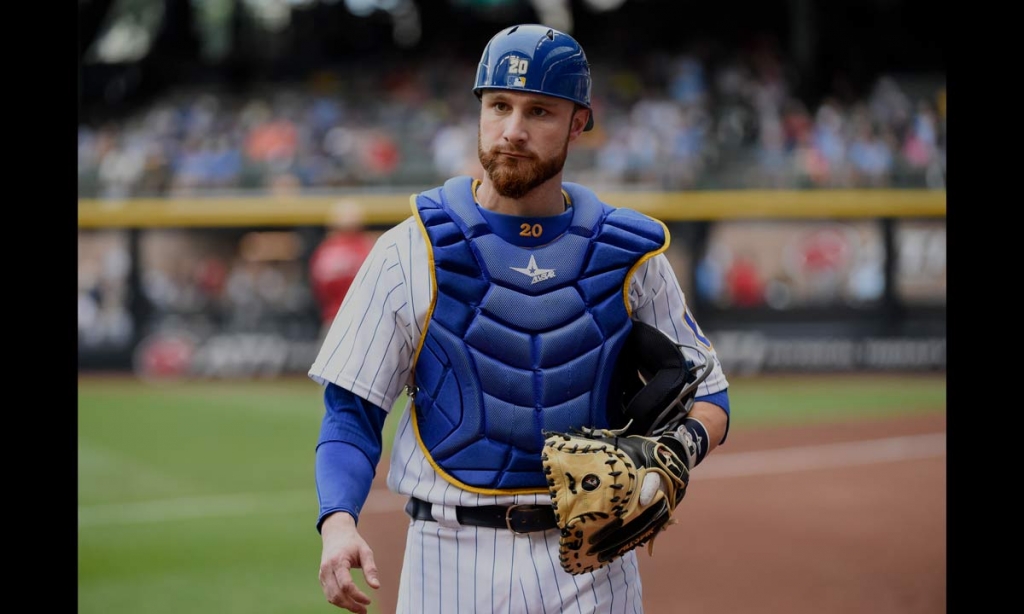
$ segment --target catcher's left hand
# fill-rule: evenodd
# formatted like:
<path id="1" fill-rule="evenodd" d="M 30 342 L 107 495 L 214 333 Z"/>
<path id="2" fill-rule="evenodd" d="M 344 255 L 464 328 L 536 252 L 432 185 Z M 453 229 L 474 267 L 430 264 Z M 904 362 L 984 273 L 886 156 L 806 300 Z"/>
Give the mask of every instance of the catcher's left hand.
<path id="1" fill-rule="evenodd" d="M 688 465 L 673 450 L 656 439 L 637 435 L 621 436 L 622 431 L 584 429 L 568 433 L 547 432 L 542 458 L 557 521 L 560 529 L 560 562 L 564 570 L 573 575 L 596 570 L 646 542 L 652 554 L 655 535 L 674 522 L 673 513 L 684 496 L 689 477 Z"/>

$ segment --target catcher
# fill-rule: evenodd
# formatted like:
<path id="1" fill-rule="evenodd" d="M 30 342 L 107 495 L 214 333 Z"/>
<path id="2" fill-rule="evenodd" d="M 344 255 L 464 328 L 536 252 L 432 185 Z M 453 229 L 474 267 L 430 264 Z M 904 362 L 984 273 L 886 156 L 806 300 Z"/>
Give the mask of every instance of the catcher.
<path id="1" fill-rule="evenodd" d="M 655 537 L 669 525 L 675 523 L 674 512 L 685 495 L 690 471 L 705 458 L 712 447 L 710 441 L 725 441 L 726 419 L 720 439 L 710 440 L 708 428 L 698 415 L 717 427 L 723 410 L 705 400 L 697 402 L 698 414 L 693 416 L 697 390 L 712 371 L 713 357 L 696 345 L 691 348 L 701 359 L 696 363 L 686 359 L 680 347 L 656 328 L 636 320 L 619 359 L 616 377 L 609 399 L 609 420 L 626 424 L 618 429 L 598 429 L 585 426 L 565 432 L 547 431 L 542 458 L 560 536 L 559 562 L 565 571 L 574 575 L 596 571 L 634 548 L 646 544 L 651 555 Z"/>
<path id="2" fill-rule="evenodd" d="M 480 103 L 478 146 L 481 176 L 457 176 L 410 198 L 411 216 L 381 235 L 342 302 L 308 375 L 322 386 L 325 411 L 316 448 L 317 525 L 323 543 L 318 578 L 328 603 L 363 614 L 372 600 L 352 579 L 359 568 L 371 590 L 397 583 L 380 575 L 372 548 L 357 527 L 382 451 L 385 418 L 393 411 L 398 413 L 387 478 L 388 489 L 407 498 L 406 543 L 397 590 L 396 614 L 547 612 L 635 614 L 644 610 L 635 547 L 650 542 L 669 524 L 685 491 L 689 473 L 727 434 L 729 386 L 714 349 L 694 320 L 666 252 L 671 240 L 665 223 L 635 211 L 603 202 L 593 190 L 562 178 L 568 150 L 594 123 L 589 62 L 579 43 L 568 34 L 540 24 L 520 24 L 497 32 L 482 52 L 472 91 Z"/>

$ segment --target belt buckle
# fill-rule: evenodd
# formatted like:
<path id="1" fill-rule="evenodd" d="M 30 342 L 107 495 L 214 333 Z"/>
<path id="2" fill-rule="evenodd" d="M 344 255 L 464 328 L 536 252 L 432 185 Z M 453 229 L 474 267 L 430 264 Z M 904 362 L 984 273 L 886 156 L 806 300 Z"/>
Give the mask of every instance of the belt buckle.
<path id="1" fill-rule="evenodd" d="M 527 504 L 518 504 L 516 505 L 511 505 L 506 508 L 505 517 L 506 527 L 511 531 L 516 534 L 525 534 L 530 531 L 519 531 L 512 526 L 511 519 L 511 513 L 514 508 L 525 507 L 535 507 Z"/>

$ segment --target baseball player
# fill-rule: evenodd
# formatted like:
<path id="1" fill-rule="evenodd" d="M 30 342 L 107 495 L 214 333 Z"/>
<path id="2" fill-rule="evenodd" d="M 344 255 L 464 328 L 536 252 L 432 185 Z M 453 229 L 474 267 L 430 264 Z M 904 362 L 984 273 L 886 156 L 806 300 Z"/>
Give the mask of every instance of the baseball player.
<path id="1" fill-rule="evenodd" d="M 332 206 L 330 223 L 331 229 L 309 257 L 309 274 L 311 289 L 319 307 L 324 333 L 328 330 L 361 264 L 373 247 L 373 240 L 364 232 L 361 212 L 358 205 L 351 201 L 343 200 Z"/>
<path id="2" fill-rule="evenodd" d="M 485 172 L 482 180 L 459 176 L 411 198 L 411 216 L 382 235 L 361 267 L 308 374 L 324 388 L 325 412 L 317 446 L 315 467 L 322 546 L 319 579 L 327 601 L 352 612 L 365 612 L 371 598 L 353 584 L 351 570 L 360 567 L 370 588 L 381 587 L 373 552 L 356 527 L 381 454 L 383 422 L 393 407 L 401 411 L 387 479 L 389 489 L 408 497 L 409 526 L 398 593 L 398 613 L 519 612 L 637 613 L 643 610 L 639 565 L 634 551 L 593 572 L 574 575 L 559 569 L 559 536 L 541 463 L 543 431 L 580 426 L 608 427 L 608 390 L 616 357 L 635 320 L 654 326 L 683 347 L 700 345 L 712 371 L 701 383 L 686 420 L 664 437 L 676 451 L 687 447 L 687 464 L 696 465 L 726 438 L 729 417 L 728 384 L 712 346 L 688 310 L 676 276 L 663 252 L 670 245 L 667 227 L 655 219 L 601 202 L 591 190 L 561 178 L 569 146 L 594 125 L 590 69 L 582 47 L 571 36 L 548 27 L 530 24 L 503 29 L 483 50 L 473 90 L 480 100 L 479 157 Z"/>

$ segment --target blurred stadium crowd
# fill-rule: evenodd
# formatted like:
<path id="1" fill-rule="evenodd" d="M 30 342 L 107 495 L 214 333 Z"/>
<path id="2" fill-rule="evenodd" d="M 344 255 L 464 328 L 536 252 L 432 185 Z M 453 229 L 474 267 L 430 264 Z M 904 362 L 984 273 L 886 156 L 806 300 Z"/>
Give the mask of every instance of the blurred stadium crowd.
<path id="1" fill-rule="evenodd" d="M 913 75 L 878 75 L 869 91 L 855 96 L 843 89 L 814 101 L 797 96 L 797 78 L 783 54 L 768 46 L 755 46 L 713 63 L 700 53 L 656 54 L 622 63 L 593 61 L 596 128 L 582 137 L 567 164 L 567 179 L 602 188 L 620 186 L 665 189 L 816 188 L 879 187 L 945 188 L 946 169 L 945 78 Z M 254 86 L 241 92 L 215 87 L 180 88 L 148 102 L 129 114 L 80 122 L 78 133 L 79 196 L 85 198 L 124 198 L 257 191 L 279 192 L 431 186 L 454 174 L 476 174 L 477 103 L 470 91 L 476 62 L 435 61 L 388 66 L 362 64 L 315 74 L 303 82 Z"/>

